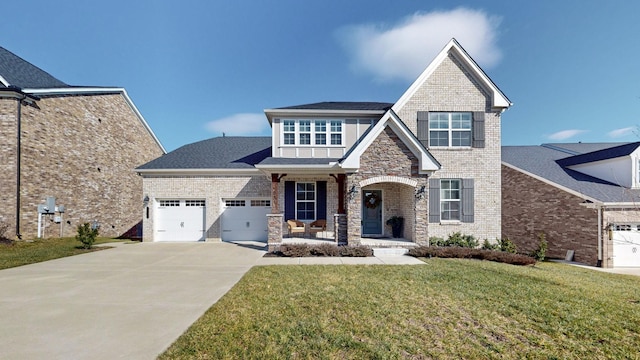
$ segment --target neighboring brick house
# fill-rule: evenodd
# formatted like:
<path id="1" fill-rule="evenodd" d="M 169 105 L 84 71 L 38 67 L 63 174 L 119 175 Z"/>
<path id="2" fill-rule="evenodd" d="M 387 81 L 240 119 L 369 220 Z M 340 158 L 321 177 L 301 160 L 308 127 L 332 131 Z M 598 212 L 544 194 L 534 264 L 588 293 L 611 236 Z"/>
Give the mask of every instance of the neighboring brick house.
<path id="1" fill-rule="evenodd" d="M 144 193 L 149 199 L 144 218 L 144 241 L 243 240 L 267 241 L 271 249 L 277 247 L 288 233 L 287 220 L 304 221 L 306 230 L 315 220 L 325 220 L 331 240 L 338 243 L 359 244 L 362 238 L 391 237 L 391 228 L 384 223 L 394 215 L 404 217 L 404 239 L 416 243 L 427 243 L 431 236 L 445 237 L 456 231 L 491 240 L 499 237 L 501 231 L 500 114 L 512 104 L 456 41 L 452 39 L 396 103 L 363 102 L 326 102 L 264 110 L 273 132 L 271 137 L 255 138 L 221 137 L 185 146 L 137 168 L 144 180 Z"/>
<path id="2" fill-rule="evenodd" d="M 506 146 L 502 148 L 502 236 L 511 239 L 521 252 L 530 252 L 538 246 L 542 234 L 548 242 L 547 257 L 565 259 L 573 251 L 573 260 L 594 266 L 611 267 L 640 266 L 640 143 L 574 143 L 570 144 L 544 144 L 540 146 Z"/>
<path id="3" fill-rule="evenodd" d="M 44 204 L 47 197 L 54 197 L 56 205 L 62 205 L 65 210 L 63 214 L 51 209 L 54 214 L 42 216 L 42 236 L 47 237 L 73 236 L 79 223 L 98 221 L 103 236 L 117 237 L 135 228 L 141 220 L 140 211 L 143 205 L 142 181 L 132 170 L 166 152 L 123 88 L 69 86 L 0 46 L 0 143 L 2 158 L 0 165 L 0 197 L 3 205 L 0 209 L 0 221 L 10 225 L 8 237 L 36 238 L 38 230 L 38 205 Z"/>

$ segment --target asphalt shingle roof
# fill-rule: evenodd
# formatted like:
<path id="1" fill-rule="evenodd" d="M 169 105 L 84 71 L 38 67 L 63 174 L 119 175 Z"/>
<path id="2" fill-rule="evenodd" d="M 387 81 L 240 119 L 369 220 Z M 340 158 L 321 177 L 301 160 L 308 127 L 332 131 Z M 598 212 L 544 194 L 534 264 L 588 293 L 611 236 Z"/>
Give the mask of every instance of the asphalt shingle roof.
<path id="1" fill-rule="evenodd" d="M 28 62 L 2 47 L 0 47 L 0 74 L 9 84 L 9 86 L 14 86 L 20 88 L 32 88 L 36 89 L 53 88 L 59 88 L 70 87 L 67 84 L 57 79 L 43 70 Z M 1 82 L 0 87 L 6 87 Z"/>
<path id="2" fill-rule="evenodd" d="M 306 104 L 300 105 L 276 108 L 279 109 L 302 110 L 350 110 L 357 111 L 361 110 L 368 111 L 385 111 L 389 109 L 393 106 L 393 103 L 379 102 L 320 102 L 318 103 Z"/>
<path id="3" fill-rule="evenodd" d="M 545 146 L 502 146 L 502 161 L 507 164 L 579 193 L 602 202 L 640 202 L 640 190 L 630 189 L 566 168 L 559 164 L 560 160 L 573 156 L 560 148 Z M 588 153 L 579 150 L 589 150 L 595 148 L 590 144 L 575 144 L 570 148 L 574 153 L 581 154 Z M 601 152 L 602 147 L 598 146 Z"/>
<path id="4" fill-rule="evenodd" d="M 141 170 L 184 169 L 253 169 L 254 165 L 271 156 L 271 137 L 218 137 L 186 145 L 168 153 L 137 168 Z"/>
<path id="5" fill-rule="evenodd" d="M 640 146 L 640 142 L 635 142 L 611 147 L 596 151 L 581 154 L 570 157 L 564 159 L 558 160 L 558 164 L 562 166 L 569 166 L 593 162 L 607 159 L 611 159 L 624 156 L 629 155 Z"/>

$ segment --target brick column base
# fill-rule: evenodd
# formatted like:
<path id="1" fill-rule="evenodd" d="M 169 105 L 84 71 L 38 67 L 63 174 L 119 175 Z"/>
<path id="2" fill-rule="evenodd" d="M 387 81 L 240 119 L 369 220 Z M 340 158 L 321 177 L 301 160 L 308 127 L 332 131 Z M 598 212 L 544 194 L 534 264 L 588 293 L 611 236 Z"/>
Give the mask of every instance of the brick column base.
<path id="1" fill-rule="evenodd" d="M 268 222 L 268 251 L 270 252 L 278 250 L 282 242 L 283 234 L 283 222 L 284 214 L 267 214 Z"/>
<path id="2" fill-rule="evenodd" d="M 347 219 L 346 214 L 334 214 L 334 241 L 338 244 L 347 244 Z"/>

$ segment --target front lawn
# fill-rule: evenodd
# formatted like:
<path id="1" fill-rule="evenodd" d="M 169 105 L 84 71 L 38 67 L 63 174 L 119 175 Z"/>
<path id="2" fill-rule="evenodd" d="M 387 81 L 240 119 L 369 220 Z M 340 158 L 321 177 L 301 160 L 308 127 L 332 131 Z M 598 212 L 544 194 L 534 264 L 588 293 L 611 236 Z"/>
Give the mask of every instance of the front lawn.
<path id="1" fill-rule="evenodd" d="M 162 355 L 160 359 L 261 359 L 265 358 L 294 359 L 320 358 L 334 359 L 519 358 L 638 358 L 640 345 L 640 278 L 602 273 L 554 263 L 540 263 L 534 267 L 523 267 L 477 260 L 429 259 L 425 266 L 279 266 L 255 267 L 228 293 L 213 306 Z"/>
<path id="2" fill-rule="evenodd" d="M 93 248 L 89 250 L 82 249 L 82 243 L 77 240 L 73 237 L 65 238 L 41 239 L 32 241 L 17 241 L 10 244 L 4 242 L 0 243 L 0 269 L 3 269 L 35 263 L 54 259 L 69 256 L 100 250 L 102 248 Z M 108 238 L 97 238 L 94 245 L 117 241 L 121 241 Z"/>

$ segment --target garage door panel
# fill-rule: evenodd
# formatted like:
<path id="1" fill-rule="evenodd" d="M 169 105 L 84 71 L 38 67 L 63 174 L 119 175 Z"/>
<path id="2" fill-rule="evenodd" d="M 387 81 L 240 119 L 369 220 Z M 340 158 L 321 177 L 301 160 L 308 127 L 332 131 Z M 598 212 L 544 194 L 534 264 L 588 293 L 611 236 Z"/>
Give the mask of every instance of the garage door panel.
<path id="1" fill-rule="evenodd" d="M 613 267 L 640 267 L 640 231 L 634 230 L 630 230 L 628 231 L 613 231 Z"/>
<path id="2" fill-rule="evenodd" d="M 270 211 L 269 200 L 259 199 L 228 199 L 223 201 L 222 224 L 222 234 L 221 236 L 223 241 L 259 241 L 266 242 L 268 234 L 267 231 L 267 215 Z"/>
<path id="3" fill-rule="evenodd" d="M 156 211 L 156 229 L 154 241 L 197 241 L 204 240 L 205 236 L 205 210 L 204 206 L 185 206 L 186 202 L 192 200 L 160 200 Z M 171 206 L 162 206 L 167 204 L 171 204 Z"/>

